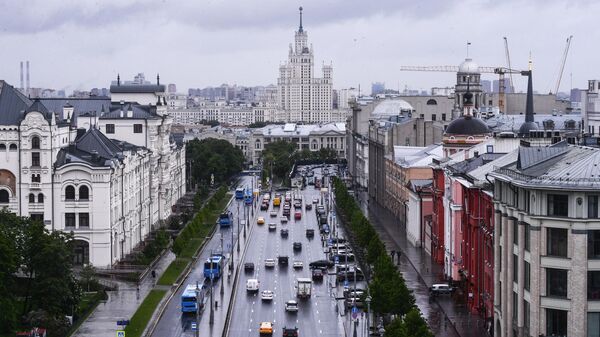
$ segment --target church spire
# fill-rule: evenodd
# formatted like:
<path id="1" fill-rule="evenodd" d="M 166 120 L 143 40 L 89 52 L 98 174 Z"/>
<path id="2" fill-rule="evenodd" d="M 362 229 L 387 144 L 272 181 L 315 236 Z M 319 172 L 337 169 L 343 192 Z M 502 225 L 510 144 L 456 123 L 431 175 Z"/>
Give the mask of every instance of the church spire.
<path id="1" fill-rule="evenodd" d="M 301 33 L 303 32 L 302 17 L 302 12 L 303 8 L 301 7 L 299 7 L 299 18 L 300 16 L 299 32 Z"/>

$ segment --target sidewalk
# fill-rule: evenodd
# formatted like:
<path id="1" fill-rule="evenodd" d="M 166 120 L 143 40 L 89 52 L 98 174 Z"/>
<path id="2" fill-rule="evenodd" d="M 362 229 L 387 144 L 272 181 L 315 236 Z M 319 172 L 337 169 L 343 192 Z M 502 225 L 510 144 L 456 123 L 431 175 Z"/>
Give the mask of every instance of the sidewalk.
<path id="1" fill-rule="evenodd" d="M 115 335 L 117 328 L 116 321 L 123 319 L 130 319 L 146 296 L 154 287 L 155 283 L 163 272 L 175 258 L 175 255 L 169 250 L 158 260 L 154 268 L 157 275 L 156 280 L 148 273 L 145 278 L 140 281 L 139 292 L 137 291 L 135 283 L 112 280 L 111 282 L 118 284 L 118 289 L 114 291 L 107 291 L 108 299 L 104 302 L 99 304 L 93 312 L 72 336 L 77 337 L 103 337 Z"/>
<path id="2" fill-rule="evenodd" d="M 420 248 L 415 247 L 407 241 L 405 227 L 387 210 L 374 202 L 368 202 L 368 196 L 366 192 L 358 192 L 359 204 L 363 212 L 371 222 L 377 232 L 389 251 L 393 250 L 402 252 L 401 258 L 399 262 L 399 269 L 406 280 L 409 287 L 415 296 L 417 304 L 423 313 L 433 331 L 436 336 L 449 336 L 472 337 L 489 336 L 485 328 L 485 321 L 480 317 L 470 313 L 464 303 L 457 303 L 452 297 L 438 297 L 432 300 L 429 299 L 428 288 L 433 284 L 443 280 L 443 266 L 431 262 L 431 257 Z M 435 311 L 440 312 L 437 316 Z"/>

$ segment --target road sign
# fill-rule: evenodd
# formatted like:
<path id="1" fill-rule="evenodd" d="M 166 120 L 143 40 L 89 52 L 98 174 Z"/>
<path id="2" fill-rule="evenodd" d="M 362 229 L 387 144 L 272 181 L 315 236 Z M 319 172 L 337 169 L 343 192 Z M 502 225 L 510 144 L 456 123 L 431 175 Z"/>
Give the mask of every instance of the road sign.
<path id="1" fill-rule="evenodd" d="M 339 264 L 339 256 L 336 255 L 335 258 L 335 264 Z"/>
<path id="2" fill-rule="evenodd" d="M 197 331 L 197 326 L 196 322 L 192 322 L 191 325 L 191 330 L 193 331 Z"/>
<path id="3" fill-rule="evenodd" d="M 346 279 L 344 282 L 344 287 L 348 287 L 349 285 L 349 283 Z"/>
<path id="4" fill-rule="evenodd" d="M 122 326 L 124 326 L 129 325 L 130 321 L 128 320 L 119 320 L 118 322 L 117 320 L 117 325 Z"/>
<path id="5" fill-rule="evenodd" d="M 119 337 L 124 337 L 126 336 L 125 331 L 121 330 L 119 330 L 118 332 L 117 330 L 116 336 Z"/>

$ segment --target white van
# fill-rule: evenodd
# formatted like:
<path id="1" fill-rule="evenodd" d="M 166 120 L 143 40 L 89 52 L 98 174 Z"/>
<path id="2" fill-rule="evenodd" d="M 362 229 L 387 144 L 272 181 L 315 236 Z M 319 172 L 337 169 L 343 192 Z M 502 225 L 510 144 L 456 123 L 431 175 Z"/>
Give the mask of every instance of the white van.
<path id="1" fill-rule="evenodd" d="M 259 291 L 259 287 L 260 283 L 257 279 L 248 279 L 246 285 L 246 289 L 248 293 L 256 293 Z"/>

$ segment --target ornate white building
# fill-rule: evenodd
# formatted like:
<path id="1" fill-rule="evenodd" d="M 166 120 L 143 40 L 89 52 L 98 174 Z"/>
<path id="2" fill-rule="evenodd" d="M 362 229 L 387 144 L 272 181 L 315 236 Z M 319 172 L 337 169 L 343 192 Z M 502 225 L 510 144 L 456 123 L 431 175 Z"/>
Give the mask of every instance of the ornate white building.
<path id="1" fill-rule="evenodd" d="M 48 229 L 72 232 L 75 238 L 75 264 L 90 264 L 100 268 L 109 268 L 133 250 L 161 221 L 168 218 L 175 203 L 185 192 L 185 147 L 176 145 L 170 135 L 171 118 L 166 113 L 164 85 L 116 85 L 110 86 L 114 103 L 107 99 L 77 99 L 70 102 L 65 99 L 30 100 L 4 81 L 0 81 L 0 155 L 4 157 L 0 166 L 0 206 L 20 216 L 30 216 L 43 222 Z"/>
<path id="2" fill-rule="evenodd" d="M 308 36 L 302 25 L 302 7 L 300 7 L 300 22 L 299 29 L 295 33 L 295 43 L 289 46 L 288 61 L 279 67 L 278 90 L 279 109 L 276 121 L 291 122 L 323 123 L 332 122 L 333 99 L 332 94 L 332 66 L 324 64 L 322 68 L 323 78 L 314 78 L 314 58 L 312 45 L 308 46 Z M 345 121 L 345 115 L 343 120 L 335 121 Z"/>

